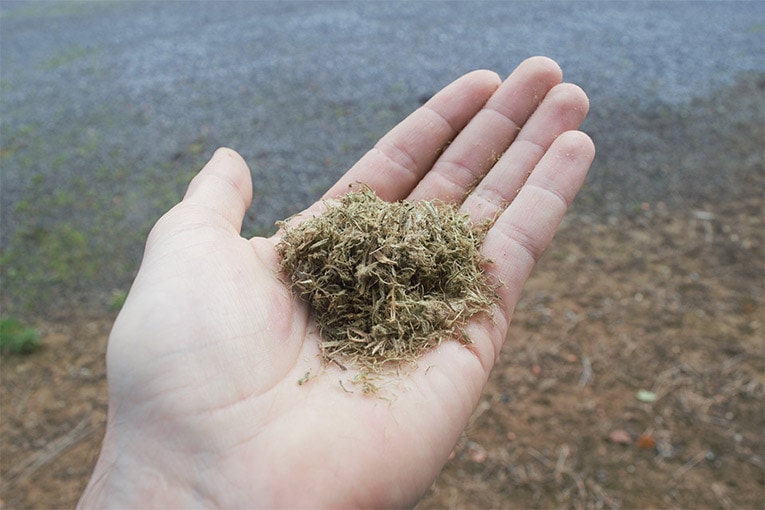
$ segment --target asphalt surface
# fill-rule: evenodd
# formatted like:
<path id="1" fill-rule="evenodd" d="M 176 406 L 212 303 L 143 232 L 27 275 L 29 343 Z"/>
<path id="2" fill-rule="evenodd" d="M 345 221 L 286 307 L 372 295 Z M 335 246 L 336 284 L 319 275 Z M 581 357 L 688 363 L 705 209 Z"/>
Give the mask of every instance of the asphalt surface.
<path id="1" fill-rule="evenodd" d="M 6 285 L 8 264 L 45 240 L 47 250 L 115 242 L 114 249 L 129 253 L 123 259 L 104 248 L 93 253 L 120 261 L 121 266 L 108 268 L 116 275 L 129 274 L 140 256 L 141 240 L 156 217 L 179 197 L 188 179 L 218 145 L 235 147 L 248 161 L 254 177 L 255 201 L 246 221 L 250 233 L 267 231 L 276 221 L 308 205 L 391 127 L 433 93 L 464 72 L 485 67 L 505 75 L 527 56 L 546 54 L 560 62 L 566 80 L 582 85 L 591 98 L 591 116 L 585 126 L 598 144 L 599 155 L 588 183 L 590 196 L 580 207 L 595 214 L 613 214 L 638 202 L 677 199 L 683 207 L 705 197 L 700 178 L 689 168 L 664 181 L 648 154 L 653 150 L 684 152 L 686 141 L 669 148 L 663 133 L 658 141 L 655 124 L 670 133 L 679 124 L 720 122 L 708 105 L 698 114 L 698 104 L 733 86 L 744 73 L 762 74 L 765 60 L 765 4 L 761 1 L 497 2 L 229 2 L 131 1 L 99 2 L 20 2 L 4 0 L 0 5 L 1 246 L 6 256 Z M 748 108 L 753 116 L 740 122 L 757 122 L 762 97 Z M 68 239 L 57 246 L 50 236 L 64 225 Z"/>

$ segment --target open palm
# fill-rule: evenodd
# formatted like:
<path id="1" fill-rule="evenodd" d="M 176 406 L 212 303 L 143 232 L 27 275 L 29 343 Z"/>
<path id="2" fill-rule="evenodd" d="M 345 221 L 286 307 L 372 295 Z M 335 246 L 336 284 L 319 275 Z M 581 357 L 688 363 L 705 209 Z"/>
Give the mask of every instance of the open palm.
<path id="1" fill-rule="evenodd" d="M 141 269 L 113 329 L 108 348 L 109 418 L 102 453 L 80 506 L 185 507 L 398 507 L 414 504 L 441 469 L 474 408 L 501 347 L 521 289 L 582 182 L 595 153 L 591 141 L 577 129 L 588 111 L 587 97 L 577 86 L 561 83 L 560 68 L 548 58 L 534 58 L 523 62 L 503 84 L 493 72 L 475 71 L 449 85 L 390 132 L 328 191 L 324 198 L 340 196 L 355 181 L 367 184 L 386 200 L 440 199 L 458 204 L 475 221 L 500 215 L 484 240 L 483 254 L 493 261 L 488 270 L 491 281 L 502 282 L 493 316 L 473 320 L 466 331 L 474 343 L 467 347 L 450 340 L 424 355 L 415 371 L 392 381 L 392 400 L 364 397 L 356 387 L 339 384 L 349 376 L 339 365 L 322 366 L 318 356 L 320 340 L 310 319 L 310 308 L 285 287 L 275 249 L 279 237 L 247 239 L 240 237 L 241 224 L 252 197 L 251 178 L 245 162 L 233 151 L 221 148 L 192 182 L 183 201 L 165 215 L 150 233 Z M 323 206 L 320 201 L 291 222 L 319 213 Z"/>

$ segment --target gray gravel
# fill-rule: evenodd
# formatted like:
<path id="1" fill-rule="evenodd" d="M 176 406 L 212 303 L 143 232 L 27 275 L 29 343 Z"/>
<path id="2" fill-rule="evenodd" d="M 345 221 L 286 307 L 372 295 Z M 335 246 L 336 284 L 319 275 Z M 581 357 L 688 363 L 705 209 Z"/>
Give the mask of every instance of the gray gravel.
<path id="1" fill-rule="evenodd" d="M 762 73 L 765 60 L 765 5 L 762 1 L 496 2 L 179 2 L 20 2 L 4 0 L 0 6 L 0 107 L 2 133 L 1 246 L 5 253 L 31 251 L 62 223 L 74 234 L 83 232 L 92 251 L 122 264 L 108 267 L 118 285 L 128 280 L 140 255 L 140 241 L 155 218 L 180 195 L 187 180 L 217 145 L 235 147 L 249 162 L 255 182 L 255 202 L 248 216 L 248 232 L 259 232 L 311 202 L 386 131 L 443 85 L 472 68 L 489 68 L 506 75 L 523 59 L 536 53 L 551 56 L 561 64 L 566 80 L 580 84 L 591 97 L 592 114 L 585 127 L 595 138 L 600 153 L 581 210 L 597 215 L 614 214 L 636 202 L 663 200 L 689 207 L 706 198 L 704 180 L 680 170 L 666 181 L 656 168 L 668 162 L 649 153 L 683 152 L 686 141 L 668 149 L 663 137 L 685 122 L 720 122 L 707 110 L 698 117 L 698 104 L 733 86 L 743 73 Z M 763 100 L 760 94 L 742 123 L 760 122 Z M 116 233 L 125 243 L 95 250 Z"/>

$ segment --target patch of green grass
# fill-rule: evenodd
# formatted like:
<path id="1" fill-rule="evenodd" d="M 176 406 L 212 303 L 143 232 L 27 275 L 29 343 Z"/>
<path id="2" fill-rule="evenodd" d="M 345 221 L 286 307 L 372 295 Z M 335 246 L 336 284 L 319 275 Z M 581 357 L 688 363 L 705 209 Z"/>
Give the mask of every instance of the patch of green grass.
<path id="1" fill-rule="evenodd" d="M 102 135 L 82 129 L 61 132 L 43 142 L 38 126 L 30 124 L 13 130 L 3 126 L 3 166 L 25 177 L 22 189 L 8 205 L 13 221 L 7 222 L 7 239 L 0 248 L 0 272 L 4 312 L 23 316 L 30 313 L 45 315 L 50 309 L 82 301 L 93 302 L 113 311 L 121 307 L 124 296 L 110 296 L 111 289 L 125 288 L 133 277 L 140 260 L 147 233 L 156 220 L 181 199 L 189 182 L 210 156 L 207 143 L 201 136 L 182 146 L 178 157 L 156 163 L 157 168 L 141 168 L 130 155 L 118 147 L 99 146 Z M 108 112 L 99 112 L 88 119 L 95 125 L 106 125 Z"/>
<path id="2" fill-rule="evenodd" d="M 29 123 L 15 129 L 11 129 L 3 125 L 0 135 L 0 139 L 2 139 L 2 148 L 0 151 L 0 157 L 4 158 L 8 158 L 30 147 L 38 133 L 39 126 Z"/>
<path id="3" fill-rule="evenodd" d="M 117 312 L 121 310 L 126 300 L 128 295 L 127 291 L 115 289 L 112 293 L 109 300 L 109 309 L 113 312 Z"/>
<path id="4" fill-rule="evenodd" d="M 14 303 L 27 310 L 45 302 L 52 286 L 74 287 L 92 279 L 100 267 L 93 263 L 94 258 L 90 250 L 87 233 L 71 223 L 63 222 L 49 227 L 31 226 L 18 232 L 0 258 L 0 273 L 3 279 L 4 293 Z"/>
<path id="5" fill-rule="evenodd" d="M 69 0 L 47 3 L 25 2 L 20 2 L 15 6 L 6 10 L 0 14 L 0 19 L 7 19 L 14 18 L 18 19 L 31 18 L 48 18 L 80 15 L 92 12 L 96 9 L 102 10 L 115 8 L 121 5 L 117 2 L 96 2 L 89 0 Z"/>
<path id="6" fill-rule="evenodd" d="M 0 353 L 20 355 L 33 353 L 41 347 L 39 334 L 35 329 L 27 326 L 17 319 L 9 317 L 0 319 Z"/>
<path id="7" fill-rule="evenodd" d="M 75 46 L 70 49 L 56 56 L 41 63 L 40 66 L 42 70 L 51 70 L 68 65 L 73 62 L 92 55 L 96 54 L 97 50 L 80 46 Z"/>

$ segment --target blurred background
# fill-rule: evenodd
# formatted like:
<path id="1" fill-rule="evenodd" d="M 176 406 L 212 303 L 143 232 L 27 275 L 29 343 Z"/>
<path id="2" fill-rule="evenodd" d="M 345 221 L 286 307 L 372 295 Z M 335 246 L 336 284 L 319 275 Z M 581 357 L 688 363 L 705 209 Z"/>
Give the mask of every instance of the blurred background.
<path id="1" fill-rule="evenodd" d="M 244 233 L 257 234 L 273 232 L 273 223 L 309 205 L 384 133 L 448 82 L 471 69 L 488 68 L 506 76 L 524 57 L 548 55 L 560 63 L 566 80 L 582 85 L 591 98 L 592 114 L 584 128 L 594 137 L 600 152 L 582 201 L 592 213 L 615 213 L 649 200 L 701 208 L 699 200 L 715 200 L 739 187 L 739 175 L 728 172 L 700 175 L 692 141 L 659 134 L 662 109 L 673 108 L 692 116 L 691 102 L 732 84 L 740 73 L 763 70 L 763 2 L 257 2 L 97 2 L 72 0 L 57 2 L 4 1 L 1 8 L 2 208 L 2 275 L 4 308 L 35 309 L 59 299 L 91 299 L 103 290 L 124 289 L 132 279 L 148 227 L 181 197 L 186 184 L 216 147 L 223 145 L 239 150 L 251 167 L 256 193 Z M 682 153 L 673 168 L 663 168 L 651 154 L 661 149 Z M 719 123 L 719 114 L 710 111 L 701 122 Z"/>
<path id="2" fill-rule="evenodd" d="M 21 320 L 39 334 L 43 348 L 28 356 L 3 356 L 2 500 L 12 507 L 76 500 L 98 448 L 105 410 L 103 351 L 110 324 L 138 268 L 146 235 L 157 218 L 180 199 L 188 182 L 219 145 L 235 148 L 249 162 L 255 196 L 242 232 L 247 236 L 273 233 L 275 222 L 308 206 L 387 131 L 451 80 L 472 69 L 489 68 L 504 76 L 529 55 L 548 55 L 560 63 L 566 80 L 580 85 L 590 96 L 591 113 L 583 128 L 592 136 L 599 152 L 584 188 L 519 307 L 515 337 L 505 365 L 501 361 L 474 423 L 423 506 L 466 508 L 545 506 L 602 507 L 709 505 L 728 508 L 753 506 L 764 497 L 762 435 L 763 195 L 765 4 L 761 1 L 490 1 L 486 2 L 198 1 L 2 1 L 0 8 L 0 300 L 2 317 Z M 587 442 L 553 441 L 554 431 L 532 441 L 544 413 L 528 417 L 531 402 L 546 391 L 549 417 L 575 413 L 557 429 L 566 437 L 577 431 Z M 703 424 L 713 429 L 704 445 L 682 435 L 683 430 Z M 602 391 L 619 383 L 631 404 L 606 406 L 620 400 Z M 650 402 L 632 398 L 640 388 L 654 395 Z M 653 442 L 644 449 L 635 445 L 646 431 Z M 80 458 L 76 469 L 63 453 Z"/>

